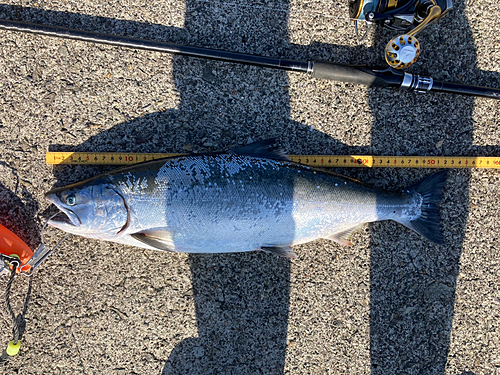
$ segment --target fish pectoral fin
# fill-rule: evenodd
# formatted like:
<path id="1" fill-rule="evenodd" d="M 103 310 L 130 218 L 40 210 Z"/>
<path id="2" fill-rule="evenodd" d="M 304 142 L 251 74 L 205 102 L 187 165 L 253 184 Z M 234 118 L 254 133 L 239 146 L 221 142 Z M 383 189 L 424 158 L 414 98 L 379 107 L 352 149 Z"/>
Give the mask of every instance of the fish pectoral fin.
<path id="1" fill-rule="evenodd" d="M 293 259 L 297 258 L 296 254 L 295 254 L 290 246 L 262 246 L 261 249 L 262 251 L 275 254 L 276 255 L 286 258 Z"/>
<path id="2" fill-rule="evenodd" d="M 144 232 L 132 234 L 130 236 L 135 239 L 151 247 L 158 249 L 158 250 L 174 252 L 176 251 L 172 241 L 171 233 L 169 231 L 153 230 L 155 231 Z"/>
<path id="3" fill-rule="evenodd" d="M 350 240 L 350 238 L 355 231 L 360 228 L 363 224 L 361 224 L 343 230 L 335 233 L 325 238 L 332 240 L 342 245 L 346 246 L 350 246 L 353 244 Z"/>

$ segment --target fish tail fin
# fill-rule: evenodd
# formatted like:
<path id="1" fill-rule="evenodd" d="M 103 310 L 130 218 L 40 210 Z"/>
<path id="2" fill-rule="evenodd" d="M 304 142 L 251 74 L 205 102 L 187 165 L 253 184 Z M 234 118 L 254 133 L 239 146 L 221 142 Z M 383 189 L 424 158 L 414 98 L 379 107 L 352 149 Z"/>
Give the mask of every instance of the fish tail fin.
<path id="1" fill-rule="evenodd" d="M 409 188 L 408 190 L 416 192 L 422 197 L 421 214 L 417 219 L 407 222 L 400 222 L 404 225 L 413 230 L 432 242 L 439 244 L 444 244 L 444 239 L 441 230 L 441 219 L 440 219 L 438 203 L 440 202 L 446 183 L 447 171 L 443 170 L 429 176 L 421 182 Z"/>

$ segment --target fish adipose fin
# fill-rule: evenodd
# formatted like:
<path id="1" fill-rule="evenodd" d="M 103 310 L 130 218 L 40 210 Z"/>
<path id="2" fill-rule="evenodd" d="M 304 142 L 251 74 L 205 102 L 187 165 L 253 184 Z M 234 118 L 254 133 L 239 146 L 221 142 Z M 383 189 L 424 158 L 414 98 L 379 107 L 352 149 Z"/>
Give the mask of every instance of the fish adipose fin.
<path id="1" fill-rule="evenodd" d="M 133 234 L 131 234 L 131 237 L 151 247 L 158 249 L 158 250 L 174 252 L 176 251 L 172 241 L 171 233 L 169 231 L 155 230 L 154 231 L 150 231 Z"/>
<path id="2" fill-rule="evenodd" d="M 275 147 L 276 140 L 273 138 L 255 142 L 254 142 L 230 151 L 230 152 L 241 155 L 245 155 L 285 161 L 291 161 L 283 150 L 276 146 Z"/>
<path id="3" fill-rule="evenodd" d="M 293 259 L 297 258 L 296 254 L 295 254 L 290 246 L 265 246 L 261 247 L 262 251 L 275 254 L 276 255 L 286 258 Z"/>
<path id="4" fill-rule="evenodd" d="M 339 232 L 333 234 L 325 238 L 334 241 L 342 245 L 347 246 L 351 246 L 352 244 L 351 240 L 350 239 L 353 233 L 354 232 L 361 227 L 364 223 L 357 225 L 353 227 L 348 228 Z"/>
<path id="5" fill-rule="evenodd" d="M 440 201 L 445 187 L 446 181 L 447 171 L 443 170 L 429 176 L 420 183 L 409 188 L 408 190 L 412 190 L 420 194 L 423 199 L 421 207 L 421 216 L 414 220 L 407 222 L 400 221 L 400 223 L 415 231 L 430 241 L 439 244 L 444 244 L 444 240 L 441 231 L 441 225 L 438 204 Z"/>

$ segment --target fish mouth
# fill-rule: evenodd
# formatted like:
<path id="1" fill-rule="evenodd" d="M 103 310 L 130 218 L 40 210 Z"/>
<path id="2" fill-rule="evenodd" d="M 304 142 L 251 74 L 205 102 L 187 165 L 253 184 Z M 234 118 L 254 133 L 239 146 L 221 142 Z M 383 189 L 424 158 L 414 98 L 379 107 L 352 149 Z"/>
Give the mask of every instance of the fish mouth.
<path id="1" fill-rule="evenodd" d="M 48 192 L 45 197 L 48 201 L 56 206 L 60 211 L 54 215 L 48 220 L 47 224 L 65 230 L 69 228 L 75 228 L 81 226 L 81 221 L 75 213 L 71 210 L 67 208 L 62 206 L 59 199 L 55 193 Z"/>
<path id="2" fill-rule="evenodd" d="M 73 222 L 70 218 L 70 213 L 63 212 L 61 211 L 52 216 L 49 220 L 49 225 L 53 225 L 56 223 L 67 225 L 78 226 L 73 223 Z"/>

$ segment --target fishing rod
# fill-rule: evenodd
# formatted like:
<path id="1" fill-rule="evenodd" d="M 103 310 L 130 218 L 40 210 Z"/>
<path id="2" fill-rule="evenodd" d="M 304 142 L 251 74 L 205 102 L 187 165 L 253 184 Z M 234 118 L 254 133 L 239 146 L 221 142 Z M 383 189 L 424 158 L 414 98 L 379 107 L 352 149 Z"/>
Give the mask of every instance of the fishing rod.
<path id="1" fill-rule="evenodd" d="M 10 20 L 0 20 L 0 29 L 82 41 L 101 44 L 181 55 L 200 58 L 262 67 L 309 74 L 314 78 L 324 79 L 375 87 L 394 88 L 420 92 L 440 92 L 500 99 L 500 89 L 433 80 L 433 78 L 404 72 L 391 67 L 375 68 L 335 63 L 324 61 L 301 61 L 252 55 L 176 44 L 93 32 Z"/>

